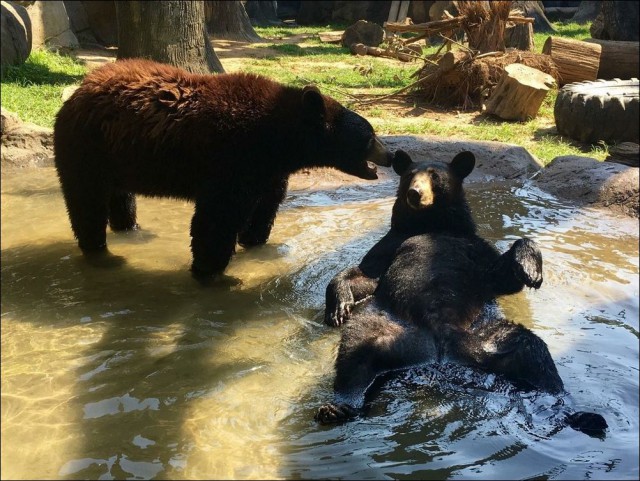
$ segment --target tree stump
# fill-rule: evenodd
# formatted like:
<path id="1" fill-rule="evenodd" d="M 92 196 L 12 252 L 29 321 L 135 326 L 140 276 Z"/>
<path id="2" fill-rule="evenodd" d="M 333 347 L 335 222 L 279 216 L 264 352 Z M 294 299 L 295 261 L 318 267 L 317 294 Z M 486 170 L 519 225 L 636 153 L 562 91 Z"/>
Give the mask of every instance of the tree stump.
<path id="1" fill-rule="evenodd" d="M 639 42 L 623 41 L 615 41 L 595 39 L 586 39 L 585 42 L 597 44 L 601 46 L 601 51 L 598 75 L 598 79 L 611 79 L 616 78 L 625 79 L 638 78 L 640 74 L 639 62 L 640 54 Z"/>
<path id="2" fill-rule="evenodd" d="M 505 47 L 510 48 L 514 48 L 525 51 L 532 51 L 535 49 L 534 38 L 534 31 L 532 23 L 525 23 L 523 24 L 515 24 L 512 26 L 505 28 Z"/>
<path id="3" fill-rule="evenodd" d="M 598 44 L 552 36 L 547 38 L 543 47 L 542 53 L 550 55 L 558 68 L 559 80 L 560 85 L 564 85 L 570 83 L 584 81 L 592 81 L 596 79 L 598 75 L 599 66 L 602 47 Z"/>
<path id="4" fill-rule="evenodd" d="M 505 67 L 503 76 L 494 89 L 486 104 L 486 112 L 507 120 L 524 120 L 535 118 L 546 94 L 555 84 L 553 77 L 538 70 L 516 62 Z"/>

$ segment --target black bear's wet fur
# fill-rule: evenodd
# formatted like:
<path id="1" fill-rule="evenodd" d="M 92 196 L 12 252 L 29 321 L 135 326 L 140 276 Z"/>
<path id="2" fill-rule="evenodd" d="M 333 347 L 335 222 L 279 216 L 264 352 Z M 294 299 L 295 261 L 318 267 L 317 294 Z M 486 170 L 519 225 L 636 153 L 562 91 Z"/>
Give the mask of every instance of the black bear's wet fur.
<path id="1" fill-rule="evenodd" d="M 309 85 L 303 89 L 281 85 L 264 77 L 243 73 L 208 75 L 191 74 L 178 68 L 146 60 L 132 59 L 111 63 L 91 72 L 58 113 L 54 129 L 55 162 L 73 231 L 83 252 L 105 251 L 107 223 L 114 231 L 137 229 L 135 194 L 170 197 L 196 201 L 191 230 L 194 274 L 207 277 L 224 271 L 238 243 L 246 247 L 263 244 L 267 241 L 279 206 L 286 193 L 289 174 L 310 167 L 332 167 L 364 179 L 376 179 L 375 169 L 367 161 L 390 166 L 392 156 L 382 145 L 365 119 Z"/>
<path id="2" fill-rule="evenodd" d="M 336 361 L 335 402 L 321 407 L 315 418 L 322 423 L 338 422 L 354 417 L 364 405 L 366 392 L 377 376 L 385 372 L 428 362 L 451 360 L 503 376 L 519 388 L 561 394 L 565 389 L 545 342 L 525 327 L 502 318 L 496 306 L 496 297 L 521 291 L 525 286 L 539 288 L 542 282 L 542 255 L 531 239 L 518 239 L 503 255 L 478 235 L 462 187 L 463 180 L 475 167 L 475 158 L 469 151 L 458 154 L 449 164 L 438 162 L 413 163 L 406 153 L 397 151 L 393 162 L 394 168 L 401 177 L 389 232 L 368 252 L 358 266 L 349 268 L 336 275 L 327 287 L 325 322 L 333 327 L 345 323 Z M 578 412 L 567 416 L 566 422 L 577 429 L 600 435 L 608 425 L 599 414 Z"/>

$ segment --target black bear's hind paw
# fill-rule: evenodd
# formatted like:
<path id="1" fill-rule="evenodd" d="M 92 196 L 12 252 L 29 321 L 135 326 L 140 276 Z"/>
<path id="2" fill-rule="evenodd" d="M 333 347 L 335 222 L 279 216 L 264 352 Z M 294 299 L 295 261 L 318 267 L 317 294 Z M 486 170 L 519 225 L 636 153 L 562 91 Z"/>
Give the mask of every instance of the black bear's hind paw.
<path id="1" fill-rule="evenodd" d="M 566 416 L 566 420 L 567 424 L 574 429 L 589 435 L 589 436 L 601 438 L 605 436 L 605 430 L 609 427 L 603 416 L 595 413 L 585 412 L 577 412 Z"/>
<path id="2" fill-rule="evenodd" d="M 524 238 L 517 241 L 512 247 L 514 254 L 514 266 L 515 276 L 525 285 L 537 289 L 541 286 L 543 280 L 542 271 L 542 255 L 535 242 L 529 239 Z"/>
<path id="3" fill-rule="evenodd" d="M 347 404 L 333 405 L 335 404 L 327 404 L 320 407 L 314 417 L 315 420 L 321 424 L 331 424 L 340 423 L 355 418 L 359 412 L 355 409 Z"/>

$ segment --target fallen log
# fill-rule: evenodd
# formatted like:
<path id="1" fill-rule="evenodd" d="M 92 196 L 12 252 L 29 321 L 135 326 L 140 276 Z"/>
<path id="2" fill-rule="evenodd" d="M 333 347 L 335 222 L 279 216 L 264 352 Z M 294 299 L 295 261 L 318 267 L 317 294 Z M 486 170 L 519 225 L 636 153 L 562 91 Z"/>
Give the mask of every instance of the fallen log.
<path id="1" fill-rule="evenodd" d="M 486 112 L 507 120 L 515 120 L 522 121 L 535 118 L 547 93 L 555 84 L 553 77 L 538 70 L 519 63 L 515 63 L 506 66 L 502 77 L 494 89 L 486 104 Z"/>
<path id="2" fill-rule="evenodd" d="M 407 62 L 414 60 L 421 55 L 421 48 L 417 46 L 406 46 L 404 51 L 393 49 L 386 49 L 368 46 L 361 43 L 355 43 L 350 46 L 351 52 L 358 55 L 369 55 L 379 57 L 386 57 L 395 58 L 402 61 Z"/>
<path id="3" fill-rule="evenodd" d="M 617 41 L 594 39 L 585 39 L 585 42 L 601 45 L 601 50 L 599 68 L 597 77 L 601 79 L 611 79 L 615 78 L 626 79 L 637 78 L 640 76 L 639 61 L 640 53 L 639 42 L 627 41 Z"/>
<path id="4" fill-rule="evenodd" d="M 598 44 L 558 37 L 550 36 L 545 42 L 542 52 L 544 54 L 550 55 L 558 68 L 559 80 L 560 85 L 564 85 L 570 83 L 584 81 L 591 81 L 598 78 L 598 72 L 602 47 Z"/>

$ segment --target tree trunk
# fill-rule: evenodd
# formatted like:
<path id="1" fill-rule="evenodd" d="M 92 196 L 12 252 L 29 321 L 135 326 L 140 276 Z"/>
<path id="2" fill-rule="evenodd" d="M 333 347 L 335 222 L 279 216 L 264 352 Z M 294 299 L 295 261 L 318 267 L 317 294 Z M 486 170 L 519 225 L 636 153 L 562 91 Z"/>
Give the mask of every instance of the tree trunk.
<path id="1" fill-rule="evenodd" d="M 597 44 L 601 46 L 600 60 L 598 74 L 598 79 L 611 79 L 616 78 L 625 79 L 638 78 L 640 75 L 639 62 L 640 55 L 639 42 L 621 41 L 614 41 L 595 39 L 587 39 L 586 42 Z"/>
<path id="2" fill-rule="evenodd" d="M 605 1 L 602 1 L 601 9 L 599 14 L 592 24 L 590 30 L 591 36 L 598 39 L 607 40 L 638 41 L 639 37 L 638 23 L 639 19 L 639 2 L 635 1 Z"/>
<path id="3" fill-rule="evenodd" d="M 173 65 L 195 73 L 225 72 L 207 37 L 204 18 L 204 3 L 199 1 L 170 0 L 157 2 L 135 1 L 116 1 L 119 43 L 118 59 L 131 58 L 145 58 Z"/>
<path id="4" fill-rule="evenodd" d="M 486 104 L 486 111 L 503 119 L 524 121 L 535 117 L 547 93 L 555 84 L 553 77 L 538 70 L 521 64 L 511 64 L 506 66 L 502 77 L 494 89 Z"/>
<path id="5" fill-rule="evenodd" d="M 205 17 L 208 30 L 214 38 L 219 39 L 247 42 L 257 42 L 262 40 L 260 36 L 256 33 L 240 0 L 226 1 L 228 0 L 207 0 L 205 3 L 206 8 Z"/>
<path id="6" fill-rule="evenodd" d="M 551 56 L 557 66 L 560 79 L 559 84 L 563 85 L 574 82 L 587 81 L 591 81 L 597 79 L 602 46 L 593 43 L 558 37 L 548 37 L 543 47 L 542 53 L 546 54 Z"/>
<path id="7" fill-rule="evenodd" d="M 535 32 L 542 33 L 547 33 L 556 32 L 541 6 L 542 2 L 534 1 L 523 1 L 517 0 L 512 3 L 512 10 L 517 9 L 523 12 L 523 16 L 526 17 L 534 18 L 534 23 L 533 28 Z"/>
<path id="8" fill-rule="evenodd" d="M 277 1 L 273 0 L 248 0 L 245 4 L 245 9 L 252 25 L 262 26 L 263 27 L 277 25 L 282 25 L 282 21 L 278 18 L 277 11 Z"/>
<path id="9" fill-rule="evenodd" d="M 569 21 L 581 24 L 592 22 L 597 16 L 599 14 L 602 2 L 601 0 L 585 0 L 581 1 L 577 11 Z"/>

